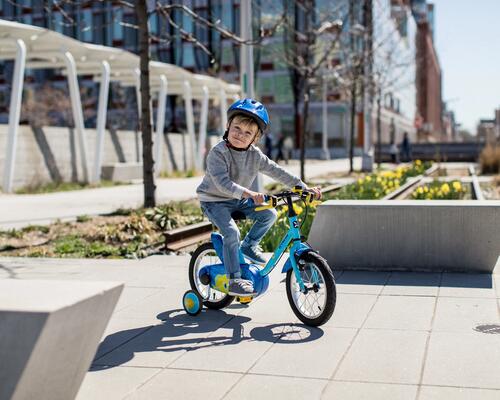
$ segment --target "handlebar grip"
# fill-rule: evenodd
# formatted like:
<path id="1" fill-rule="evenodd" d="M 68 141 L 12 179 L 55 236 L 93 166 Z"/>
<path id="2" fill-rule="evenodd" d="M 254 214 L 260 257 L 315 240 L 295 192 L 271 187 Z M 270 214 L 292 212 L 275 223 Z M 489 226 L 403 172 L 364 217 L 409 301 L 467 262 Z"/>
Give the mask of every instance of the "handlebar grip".
<path id="1" fill-rule="evenodd" d="M 260 206 L 255 207 L 255 211 L 260 211 L 273 208 L 277 206 L 277 197 L 273 196 L 265 195 L 265 200 L 269 202 L 268 204 L 263 204 Z"/>

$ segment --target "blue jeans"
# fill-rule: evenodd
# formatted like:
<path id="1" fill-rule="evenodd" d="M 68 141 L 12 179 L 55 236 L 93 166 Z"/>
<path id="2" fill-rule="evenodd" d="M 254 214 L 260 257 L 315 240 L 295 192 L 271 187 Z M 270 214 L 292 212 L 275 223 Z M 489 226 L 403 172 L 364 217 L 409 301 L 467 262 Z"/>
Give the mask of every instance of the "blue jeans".
<path id="1" fill-rule="evenodd" d="M 256 246 L 274 223 L 277 217 L 277 213 L 275 209 L 269 209 L 261 211 L 255 211 L 255 204 L 250 199 L 234 200 L 215 202 L 199 202 L 204 213 L 208 218 L 220 231 L 224 238 L 223 247 L 223 254 L 226 271 L 230 278 L 237 277 L 241 274 L 239 259 L 240 232 L 235 222 L 231 216 L 231 212 L 238 211 L 244 213 L 247 219 L 256 220 L 242 243 L 243 246 Z"/>

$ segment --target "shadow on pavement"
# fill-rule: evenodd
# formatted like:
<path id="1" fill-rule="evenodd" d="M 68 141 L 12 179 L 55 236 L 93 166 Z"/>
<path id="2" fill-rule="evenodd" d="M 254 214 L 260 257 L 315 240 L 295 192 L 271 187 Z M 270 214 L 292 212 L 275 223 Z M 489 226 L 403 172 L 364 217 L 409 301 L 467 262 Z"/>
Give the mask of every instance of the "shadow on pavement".
<path id="1" fill-rule="evenodd" d="M 246 333 L 248 327 L 244 325 L 252 320 L 247 317 L 228 314 L 221 310 L 205 310 L 196 317 L 190 316 L 180 309 L 160 313 L 157 318 L 163 322 L 158 325 L 140 327 L 121 331 L 108 335 L 100 345 L 90 371 L 97 371 L 112 368 L 123 364 L 134 358 L 135 353 L 142 352 L 168 352 L 193 351 L 209 347 L 235 345 L 245 341 L 260 341 L 284 344 L 297 344 L 313 341 L 323 336 L 323 330 L 299 324 L 280 323 L 263 326 L 250 326 L 250 332 Z M 227 330 L 227 334 L 210 335 L 220 329 Z M 201 336 L 204 332 L 207 336 Z"/>
<path id="2" fill-rule="evenodd" d="M 337 284 L 364 285 L 406 286 L 450 287 L 461 288 L 480 288 L 489 289 L 493 288 L 493 278 L 491 274 L 464 273 L 454 272 L 429 272 L 379 271 L 363 271 L 345 270 L 336 280 Z"/>

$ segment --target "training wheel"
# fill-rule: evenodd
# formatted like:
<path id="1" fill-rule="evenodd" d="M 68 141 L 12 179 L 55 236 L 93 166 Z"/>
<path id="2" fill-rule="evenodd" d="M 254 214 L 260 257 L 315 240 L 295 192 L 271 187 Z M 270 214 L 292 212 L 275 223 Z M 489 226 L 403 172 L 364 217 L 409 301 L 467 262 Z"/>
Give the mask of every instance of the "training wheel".
<path id="1" fill-rule="evenodd" d="M 189 290 L 184 294 L 183 299 L 183 307 L 186 312 L 190 315 L 194 316 L 199 314 L 201 312 L 202 308 L 202 301 L 200 297 L 197 293 L 192 290 Z"/>

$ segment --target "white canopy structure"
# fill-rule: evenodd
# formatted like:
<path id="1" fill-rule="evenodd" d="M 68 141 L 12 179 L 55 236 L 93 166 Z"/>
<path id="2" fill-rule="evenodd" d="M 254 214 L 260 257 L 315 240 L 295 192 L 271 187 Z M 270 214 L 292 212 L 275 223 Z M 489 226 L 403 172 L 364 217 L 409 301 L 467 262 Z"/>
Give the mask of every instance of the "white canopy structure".
<path id="1" fill-rule="evenodd" d="M 101 168 L 103 143 L 110 81 L 117 81 L 126 86 L 135 86 L 140 114 L 139 77 L 139 56 L 121 49 L 85 43 L 44 28 L 7 21 L 0 19 L 0 60 L 14 59 L 15 63 L 9 113 L 9 123 L 3 182 L 3 190 L 11 193 L 14 170 L 17 134 L 19 122 L 25 68 L 34 69 L 49 69 L 64 68 L 68 79 L 72 108 L 84 176 L 85 181 L 95 182 L 99 181 Z M 209 98 L 216 98 L 220 100 L 221 128 L 225 130 L 226 120 L 226 98 L 239 97 L 241 90 L 240 86 L 227 83 L 220 79 L 192 73 L 175 65 L 159 62 L 151 61 L 149 66 L 151 93 L 158 93 L 158 108 L 156 126 L 154 156 L 157 173 L 161 170 L 161 159 L 166 99 L 166 95 L 182 95 L 185 102 L 187 128 L 193 163 L 192 168 L 201 169 L 206 133 Z M 100 82 L 97 122 L 97 137 L 94 163 L 92 173 L 89 177 L 85 131 L 77 74 L 92 75 Z M 193 98 L 202 102 L 198 141 L 196 145 L 192 102 Z"/>

